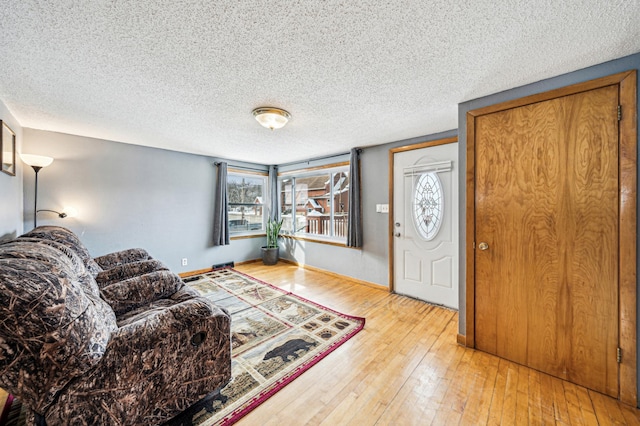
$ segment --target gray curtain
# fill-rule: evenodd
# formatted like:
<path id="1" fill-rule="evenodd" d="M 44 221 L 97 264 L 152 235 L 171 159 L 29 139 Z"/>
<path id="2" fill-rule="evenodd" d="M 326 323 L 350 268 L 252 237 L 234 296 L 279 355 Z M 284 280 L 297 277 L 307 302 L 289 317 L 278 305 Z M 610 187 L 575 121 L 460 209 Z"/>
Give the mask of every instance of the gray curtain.
<path id="1" fill-rule="evenodd" d="M 346 245 L 349 247 L 362 247 L 363 232 L 362 221 L 361 190 L 360 161 L 360 157 L 361 149 L 355 148 L 350 151 L 350 164 L 349 177 L 350 181 L 349 188 L 348 232 Z"/>
<path id="2" fill-rule="evenodd" d="M 215 246 L 230 245 L 229 233 L 228 212 L 227 175 L 227 162 L 220 162 L 219 163 L 215 163 L 217 167 L 217 176 L 214 206 L 213 231 L 213 245 Z"/>
<path id="3" fill-rule="evenodd" d="M 279 206 L 279 202 L 277 184 L 277 178 L 278 170 L 277 166 L 273 165 L 269 167 L 269 189 L 270 193 L 269 202 L 269 219 L 275 220 L 279 220 L 280 213 Z"/>

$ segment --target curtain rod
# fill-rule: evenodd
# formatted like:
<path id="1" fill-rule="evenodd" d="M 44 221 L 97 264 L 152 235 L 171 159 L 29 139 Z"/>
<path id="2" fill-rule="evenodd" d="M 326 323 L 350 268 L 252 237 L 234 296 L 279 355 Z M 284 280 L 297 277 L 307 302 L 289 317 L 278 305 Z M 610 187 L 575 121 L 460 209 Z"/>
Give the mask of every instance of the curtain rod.
<path id="1" fill-rule="evenodd" d="M 345 156 L 350 155 L 350 151 L 341 153 L 320 157 L 316 157 L 311 159 L 305 160 L 286 163 L 278 165 L 276 167 L 284 167 L 297 164 L 305 163 L 309 164 L 311 162 L 324 160 L 332 158 Z M 265 169 L 261 169 L 244 166 L 239 166 L 230 164 L 227 162 L 229 168 L 233 168 L 253 171 L 264 172 L 269 170 L 270 165 L 265 165 Z M 363 148 L 356 148 L 359 154 L 363 151 Z M 220 161 L 212 163 L 215 165 L 218 165 L 222 162 Z"/>
<path id="2" fill-rule="evenodd" d="M 228 168 L 245 170 L 258 172 L 265 173 L 269 171 L 268 166 L 264 169 L 255 168 L 244 166 L 235 165 L 227 163 Z M 222 163 L 224 163 L 222 161 L 218 161 L 213 163 L 216 167 L 217 166 Z"/>
<path id="3" fill-rule="evenodd" d="M 326 156 L 313 158 L 311 159 L 293 162 L 282 164 L 277 167 L 284 167 L 292 165 L 300 164 L 305 163 L 309 164 L 311 162 L 323 160 L 350 155 L 350 151 L 342 153 L 340 153 Z M 363 148 L 356 148 L 359 154 L 363 151 Z"/>

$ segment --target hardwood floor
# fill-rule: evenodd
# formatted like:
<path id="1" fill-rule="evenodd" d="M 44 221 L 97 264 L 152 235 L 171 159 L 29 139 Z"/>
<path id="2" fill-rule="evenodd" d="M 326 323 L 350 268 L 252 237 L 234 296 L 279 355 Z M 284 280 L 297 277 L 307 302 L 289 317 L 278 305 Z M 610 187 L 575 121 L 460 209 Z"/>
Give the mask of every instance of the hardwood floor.
<path id="1" fill-rule="evenodd" d="M 3 410 L 7 402 L 7 399 L 9 395 L 4 389 L 0 388 L 0 419 Z M 1 420 L 0 422 L 0 426 L 2 424 Z"/>
<path id="2" fill-rule="evenodd" d="M 456 343 L 458 313 L 319 272 L 306 270 L 282 262 L 275 266 L 264 266 L 260 263 L 238 265 L 236 269 L 344 313 L 366 317 L 366 328 L 237 423 L 241 426 L 258 425 L 496 425 L 547 424 L 570 425 L 640 425 L 640 411 L 601 394 L 482 352 L 464 348 Z M 7 395 L 0 390 L 0 403 Z"/>
<path id="3" fill-rule="evenodd" d="M 589 425 L 602 424 L 640 425 L 640 411 L 601 394 L 485 353 L 465 348 L 456 343 L 458 316 L 456 312 L 329 275 L 280 262 L 277 266 L 264 266 L 260 263 L 238 265 L 236 269 L 344 313 L 367 318 L 365 329 L 238 422 L 239 426 L 256 425 L 499 425 L 530 424 Z"/>

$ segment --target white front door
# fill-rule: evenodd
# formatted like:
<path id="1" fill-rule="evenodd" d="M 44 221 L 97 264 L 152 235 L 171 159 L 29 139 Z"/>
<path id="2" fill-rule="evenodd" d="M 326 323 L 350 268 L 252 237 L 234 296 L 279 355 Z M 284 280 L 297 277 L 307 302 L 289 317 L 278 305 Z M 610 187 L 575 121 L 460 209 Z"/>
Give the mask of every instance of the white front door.
<path id="1" fill-rule="evenodd" d="M 394 249 L 394 286 L 397 293 L 457 309 L 458 304 L 458 142 L 394 153 L 393 245 Z"/>

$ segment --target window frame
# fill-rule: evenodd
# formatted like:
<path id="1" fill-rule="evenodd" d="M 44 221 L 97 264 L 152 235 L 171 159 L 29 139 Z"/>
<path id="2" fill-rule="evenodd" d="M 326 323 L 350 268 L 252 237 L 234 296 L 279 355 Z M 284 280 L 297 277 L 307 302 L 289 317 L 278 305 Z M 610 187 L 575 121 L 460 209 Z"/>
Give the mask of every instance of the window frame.
<path id="1" fill-rule="evenodd" d="M 268 172 L 251 171 L 229 167 L 227 174 L 227 192 L 229 195 L 229 182 L 231 176 L 237 176 L 255 179 L 257 178 L 262 180 L 262 204 L 254 204 L 244 203 L 245 206 L 261 206 L 262 216 L 261 225 L 260 229 L 252 230 L 245 230 L 233 231 L 229 222 L 229 229 L 230 239 L 237 239 L 264 236 L 266 231 L 267 213 L 269 202 L 268 198 L 269 194 L 269 187 Z M 243 203 L 232 203 L 229 199 L 227 208 L 228 220 L 230 222 L 231 207 L 240 205 Z"/>
<path id="2" fill-rule="evenodd" d="M 328 175 L 330 182 L 333 182 L 335 174 L 340 173 L 347 173 L 349 180 L 349 186 L 351 183 L 351 178 L 349 175 L 349 161 L 344 162 L 335 163 L 317 167 L 301 169 L 278 173 L 277 185 L 278 201 L 278 207 L 281 218 L 283 211 L 282 198 L 283 188 L 283 181 L 290 179 L 292 180 L 291 196 L 292 213 L 291 222 L 296 224 L 296 192 L 295 183 L 296 179 L 317 176 L 323 176 Z M 346 246 L 347 235 L 348 231 L 342 237 L 334 235 L 335 223 L 334 188 L 335 184 L 329 184 L 329 211 L 330 221 L 329 225 L 330 233 L 328 236 L 317 234 L 297 232 L 292 232 L 289 230 L 283 230 L 280 234 L 284 237 L 298 240 L 309 241 L 340 246 Z"/>

